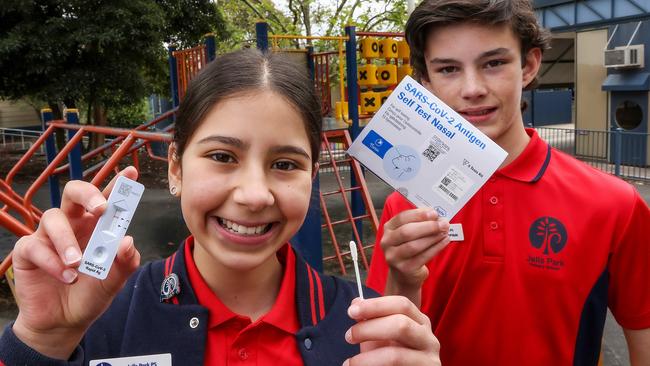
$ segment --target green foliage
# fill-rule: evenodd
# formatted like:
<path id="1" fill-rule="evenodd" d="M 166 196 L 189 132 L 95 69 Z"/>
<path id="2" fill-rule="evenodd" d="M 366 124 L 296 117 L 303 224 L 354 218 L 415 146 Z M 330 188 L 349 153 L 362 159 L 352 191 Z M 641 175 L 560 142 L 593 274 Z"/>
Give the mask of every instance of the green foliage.
<path id="1" fill-rule="evenodd" d="M 219 0 L 218 5 L 224 15 L 227 25 L 227 32 L 231 37 L 219 43 L 219 49 L 223 51 L 237 49 L 244 47 L 255 47 L 255 23 L 263 20 L 269 23 L 270 33 L 285 34 L 296 34 L 296 29 L 292 26 L 291 22 L 283 12 L 277 8 L 273 2 L 268 0 Z"/>
<path id="2" fill-rule="evenodd" d="M 142 99 L 139 103 L 135 103 L 126 105 L 121 105 L 117 107 L 109 109 L 107 114 L 108 124 L 114 127 L 133 128 L 152 118 L 148 112 L 148 105 L 146 99 Z"/>
<path id="3" fill-rule="evenodd" d="M 219 41 L 223 41 L 229 39 L 229 34 L 224 15 L 219 6 L 215 6 L 215 3 L 211 1 L 173 0 L 156 0 L 156 2 L 161 8 L 165 15 L 165 22 L 163 27 L 164 41 L 169 44 L 175 44 L 181 49 L 193 47 L 203 41 L 203 36 L 208 33 L 214 33 Z"/>
<path id="4" fill-rule="evenodd" d="M 5 0 L 0 8 L 0 97 L 15 99 L 26 97 L 53 102 L 63 101 L 69 106 L 82 103 L 91 106 L 100 106 L 108 111 L 139 103 L 146 94 L 168 91 L 167 51 L 164 46 L 165 40 L 184 45 L 196 45 L 205 33 L 216 32 L 219 38 L 227 38 L 222 15 L 210 0 L 117 0 L 108 1 L 88 0 Z"/>
<path id="5" fill-rule="evenodd" d="M 69 106 L 96 108 L 107 111 L 110 123 L 141 117 L 142 98 L 150 93 L 169 94 L 169 82 L 166 44 L 176 44 L 180 50 L 201 43 L 204 34 L 211 32 L 216 35 L 219 52 L 246 47 L 255 47 L 255 23 L 259 20 L 267 20 L 272 34 L 343 35 L 345 25 L 356 24 L 359 31 L 402 31 L 406 18 L 406 0 L 284 0 L 114 0 L 110 1 L 90 0 L 4 0 L 0 10 L 0 98 L 41 100 L 51 103 L 64 102 Z M 313 42 L 316 51 L 336 50 L 337 42 Z M 306 42 L 286 42 L 283 47 L 303 47 Z"/>

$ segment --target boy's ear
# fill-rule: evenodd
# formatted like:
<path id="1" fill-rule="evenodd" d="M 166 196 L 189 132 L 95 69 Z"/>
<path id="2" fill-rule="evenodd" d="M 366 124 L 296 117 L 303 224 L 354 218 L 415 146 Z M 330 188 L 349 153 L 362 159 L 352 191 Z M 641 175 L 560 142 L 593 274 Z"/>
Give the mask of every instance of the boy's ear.
<path id="1" fill-rule="evenodd" d="M 168 178 L 170 189 L 173 185 L 180 193 L 181 187 L 181 176 L 182 178 L 181 169 L 181 162 L 178 156 L 176 147 L 174 143 L 170 143 L 168 150 Z"/>
<path id="2" fill-rule="evenodd" d="M 539 71 L 541 65 L 542 57 L 542 53 L 540 48 L 532 48 L 526 54 L 523 66 L 522 79 L 522 84 L 524 89 L 532 82 L 534 81 Z"/>

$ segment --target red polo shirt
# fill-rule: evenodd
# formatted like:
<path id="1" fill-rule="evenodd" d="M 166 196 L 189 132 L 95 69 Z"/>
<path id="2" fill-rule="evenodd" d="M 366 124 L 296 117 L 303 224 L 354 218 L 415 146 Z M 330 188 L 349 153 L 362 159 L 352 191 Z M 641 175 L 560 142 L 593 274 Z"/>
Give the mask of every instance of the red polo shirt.
<path id="1" fill-rule="evenodd" d="M 236 314 L 226 307 L 211 290 L 199 272 L 193 260 L 192 249 L 194 244 L 192 236 L 186 242 L 185 251 L 186 265 L 190 282 L 200 304 L 209 309 L 209 322 L 206 342 L 205 365 L 304 365 L 298 348 L 295 334 L 300 328 L 295 301 L 295 256 L 288 244 L 281 248 L 277 254 L 284 268 L 284 273 L 279 293 L 271 311 L 253 323 L 249 317 Z"/>
<path id="2" fill-rule="evenodd" d="M 430 273 L 422 288 L 422 309 L 429 317 L 441 345 L 441 360 L 444 365 L 596 365 L 607 305 L 618 321 L 624 328 L 641 329 L 650 327 L 650 244 L 646 230 L 650 225 L 650 209 L 631 185 L 588 166 L 550 147 L 532 130 L 527 130 L 531 140 L 521 155 L 503 169 L 498 170 L 450 222 L 462 224 L 465 241 L 452 243 L 428 263 Z M 381 249 L 378 244 L 373 255 L 367 285 L 383 293 L 388 269 Z M 386 200 L 377 239 L 380 243 L 384 223 L 400 212 L 415 207 L 396 192 Z"/>

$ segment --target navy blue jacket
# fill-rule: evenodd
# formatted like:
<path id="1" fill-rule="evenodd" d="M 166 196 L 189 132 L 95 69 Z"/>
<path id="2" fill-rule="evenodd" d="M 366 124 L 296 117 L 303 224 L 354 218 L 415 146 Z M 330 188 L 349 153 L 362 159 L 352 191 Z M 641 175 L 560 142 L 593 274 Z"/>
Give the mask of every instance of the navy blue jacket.
<path id="1" fill-rule="evenodd" d="M 118 294 L 109 308 L 89 329 L 82 342 L 68 361 L 53 360 L 37 353 L 18 340 L 8 325 L 0 339 L 0 360 L 8 366 L 19 365 L 87 365 L 89 360 L 166 353 L 172 353 L 172 365 L 203 366 L 208 320 L 208 310 L 199 304 L 189 282 L 185 265 L 184 242 L 172 257 L 145 265 L 132 275 L 122 291 Z M 343 361 L 359 352 L 359 347 L 348 344 L 343 335 L 355 322 L 347 316 L 347 310 L 352 299 L 358 296 L 356 285 L 341 279 L 319 273 L 313 269 L 296 253 L 296 302 L 301 328 L 296 334 L 296 340 L 305 365 L 341 365 Z M 161 287 L 167 271 L 178 275 L 180 282 L 180 292 L 173 301 L 160 302 Z M 372 290 L 364 289 L 370 297 L 377 296 Z"/>

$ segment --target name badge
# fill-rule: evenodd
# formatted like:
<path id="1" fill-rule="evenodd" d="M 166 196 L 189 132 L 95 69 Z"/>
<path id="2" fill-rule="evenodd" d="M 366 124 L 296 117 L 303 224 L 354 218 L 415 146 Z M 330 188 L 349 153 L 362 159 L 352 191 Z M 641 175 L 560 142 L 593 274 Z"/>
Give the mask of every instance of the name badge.
<path id="1" fill-rule="evenodd" d="M 91 360 L 88 366 L 172 366 L 171 356 L 170 352 L 165 354 L 159 354 L 138 356 L 115 358 L 96 360 Z"/>
<path id="2" fill-rule="evenodd" d="M 451 241 L 462 241 L 464 240 L 464 236 L 462 226 L 462 224 L 458 223 L 454 223 L 456 224 L 450 224 L 448 235 Z"/>

